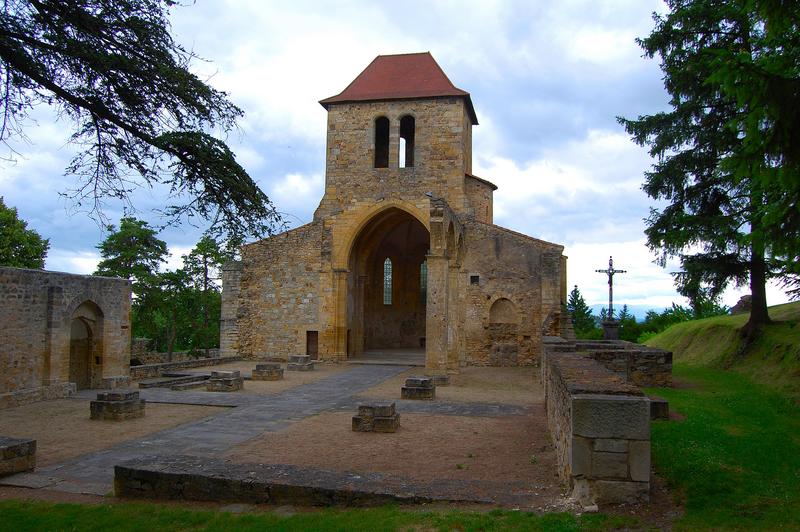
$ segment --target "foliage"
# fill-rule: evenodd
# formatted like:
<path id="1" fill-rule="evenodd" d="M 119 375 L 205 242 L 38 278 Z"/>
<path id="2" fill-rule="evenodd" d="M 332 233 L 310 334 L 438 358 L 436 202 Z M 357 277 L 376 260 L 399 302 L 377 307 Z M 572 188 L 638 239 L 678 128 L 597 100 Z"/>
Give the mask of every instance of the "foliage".
<path id="1" fill-rule="evenodd" d="M 66 169 L 78 182 L 70 196 L 102 219 L 103 203 L 112 197 L 128 203 L 134 189 L 164 184 L 174 202 L 163 210 L 174 219 L 198 217 L 211 222 L 214 233 L 225 232 L 232 236 L 248 234 L 261 235 L 269 232 L 280 219 L 268 198 L 235 159 L 229 147 L 211 132 L 227 135 L 243 112 L 228 100 L 226 94 L 212 88 L 188 70 L 194 55 L 177 44 L 170 34 L 168 9 L 177 3 L 172 0 L 79 0 L 68 2 L 44 2 L 37 0 L 6 0 L 0 12 L 0 141 L 23 137 L 28 117 L 40 103 L 56 106 L 60 118 L 74 122 L 71 142 L 83 148 Z"/>
<path id="2" fill-rule="evenodd" d="M 152 338 L 155 350 L 169 352 L 184 349 L 208 353 L 208 349 L 219 346 L 219 319 L 221 307 L 220 280 L 222 264 L 232 257 L 230 242 L 220 243 L 206 233 L 192 251 L 183 257 L 183 267 L 172 271 L 160 271 L 168 255 L 165 242 L 158 238 L 158 232 L 143 221 L 128 217 L 121 220 L 119 231 L 110 225 L 111 232 L 98 247 L 103 257 L 95 274 L 125 277 L 133 280 L 132 329 L 134 337 Z"/>
<path id="3" fill-rule="evenodd" d="M 688 386 L 647 390 L 668 400 L 671 410 L 686 417 L 683 421 L 657 421 L 652 423 L 652 457 L 656 473 L 666 480 L 670 489 L 682 500 L 685 512 L 674 528 L 689 530 L 771 530 L 800 528 L 800 483 L 796 480 L 800 469 L 800 413 L 793 401 L 740 374 L 675 363 L 674 376 Z"/>
<path id="4" fill-rule="evenodd" d="M 665 17 L 655 15 L 656 27 L 648 37 L 638 41 L 649 58 L 659 54 L 672 110 L 632 120 L 619 119 L 638 144 L 648 145 L 657 162 L 647 174 L 643 189 L 654 199 L 669 202 L 665 209 L 651 211 L 646 232 L 650 249 L 659 252 L 662 263 L 670 256 L 679 256 L 683 271 L 675 276 L 679 291 L 694 301 L 701 295 L 713 300 L 730 282 L 741 286 L 749 280 L 754 303 L 747 329 L 751 333 L 769 320 L 766 307 L 765 283 L 768 276 L 791 276 L 786 257 L 797 251 L 800 216 L 796 202 L 798 175 L 796 162 L 798 130 L 798 57 L 797 4 L 750 0 L 734 0 L 729 2 L 668 0 L 670 11 Z M 789 17 L 775 17 L 778 12 Z"/>
<path id="5" fill-rule="evenodd" d="M 97 246 L 103 259 L 98 265 L 94 275 L 120 277 L 132 280 L 134 293 L 140 296 L 155 282 L 155 277 L 161 264 L 165 263 L 168 253 L 166 243 L 157 237 L 158 231 L 150 227 L 147 222 L 131 217 L 123 217 L 120 221 L 119 230 L 112 225 L 107 226 L 108 234 L 102 243 Z"/>
<path id="6" fill-rule="evenodd" d="M 44 530 L 79 530 L 83 531 L 128 530 L 226 530 L 337 531 L 352 530 L 387 531 L 406 530 L 537 531 L 618 530 L 624 528 L 641 528 L 641 523 L 636 519 L 625 515 L 589 514 L 578 516 L 566 513 L 538 514 L 534 512 L 505 510 L 478 511 L 405 509 L 393 506 L 365 509 L 339 509 L 331 508 L 300 511 L 289 517 L 263 511 L 241 514 L 219 511 L 192 509 L 173 505 L 123 502 L 119 503 L 86 505 L 10 500 L 0 501 L 0 517 L 6 529 L 22 532 Z"/>
<path id="7" fill-rule="evenodd" d="M 576 284 L 568 296 L 567 309 L 570 314 L 575 332 L 578 338 L 584 338 L 595 330 L 595 319 L 591 310 L 588 306 L 579 290 Z"/>
<path id="8" fill-rule="evenodd" d="M 0 197 L 0 265 L 21 268 L 43 269 L 49 246 L 49 239 L 44 239 L 35 231 L 27 228 L 27 223 L 18 218 L 17 208 L 6 207 L 2 197 Z"/>

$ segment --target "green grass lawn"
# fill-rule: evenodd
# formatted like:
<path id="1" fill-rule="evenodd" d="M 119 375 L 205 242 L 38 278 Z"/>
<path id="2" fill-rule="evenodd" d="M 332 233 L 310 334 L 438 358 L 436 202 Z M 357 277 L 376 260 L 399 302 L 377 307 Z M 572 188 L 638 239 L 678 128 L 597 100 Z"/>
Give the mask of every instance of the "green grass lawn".
<path id="1" fill-rule="evenodd" d="M 126 503 L 102 505 L 60 504 L 36 502 L 0 501 L 0 530 L 17 532 L 53 530 L 108 531 L 201 530 L 205 531 L 250 530 L 311 531 L 387 531 L 404 530 L 515 531 L 540 530 L 553 531 L 612 530 L 636 525 L 637 521 L 624 517 L 612 517 L 600 514 L 593 514 L 576 517 L 565 513 L 540 515 L 525 512 L 497 510 L 485 513 L 460 511 L 411 511 L 393 507 L 370 509 L 341 510 L 329 509 L 300 513 L 286 518 L 270 513 L 232 514 L 227 512 L 190 510 L 177 507 L 144 503 Z"/>
<path id="2" fill-rule="evenodd" d="M 739 330 L 747 321 L 749 315 L 721 316 L 676 324 L 646 341 L 647 345 L 663 348 L 673 352 L 676 363 L 697 367 L 712 367 L 730 369 L 750 376 L 757 382 L 766 384 L 800 401 L 800 302 L 769 307 L 769 314 L 774 323 L 766 326 L 758 339 L 746 352 L 741 352 Z"/>
<path id="3" fill-rule="evenodd" d="M 671 409 L 686 416 L 685 420 L 654 422 L 652 426 L 652 444 L 653 462 L 658 474 L 666 479 L 672 491 L 685 506 L 686 513 L 677 525 L 683 529 L 800 530 L 800 410 L 792 399 L 766 386 L 754 383 L 750 377 L 741 373 L 678 364 L 674 371 L 675 378 L 694 387 L 662 388 L 648 390 L 669 400 Z"/>

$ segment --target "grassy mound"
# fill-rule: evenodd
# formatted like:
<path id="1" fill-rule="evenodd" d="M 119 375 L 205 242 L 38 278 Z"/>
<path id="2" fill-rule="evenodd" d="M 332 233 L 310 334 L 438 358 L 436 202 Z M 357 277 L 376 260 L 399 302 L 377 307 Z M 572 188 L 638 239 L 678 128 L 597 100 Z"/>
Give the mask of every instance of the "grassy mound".
<path id="1" fill-rule="evenodd" d="M 773 323 L 767 326 L 757 340 L 745 350 L 742 345 L 738 331 L 747 321 L 749 315 L 721 316 L 676 324 L 646 341 L 647 345 L 673 351 L 675 364 L 690 366 L 731 369 L 747 374 L 755 381 L 766 384 L 800 401 L 800 312 L 800 301 L 771 307 L 769 313 Z"/>

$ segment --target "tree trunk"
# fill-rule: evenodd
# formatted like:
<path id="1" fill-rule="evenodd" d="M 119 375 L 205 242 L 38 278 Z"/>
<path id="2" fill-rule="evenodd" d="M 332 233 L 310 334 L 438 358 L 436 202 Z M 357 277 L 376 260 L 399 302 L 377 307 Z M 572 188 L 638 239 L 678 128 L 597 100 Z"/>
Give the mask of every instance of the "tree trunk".
<path id="1" fill-rule="evenodd" d="M 743 350 L 747 348 L 757 337 L 764 325 L 771 322 L 768 314 L 766 294 L 766 265 L 763 241 L 760 235 L 753 233 L 753 240 L 751 252 L 750 281 L 750 286 L 752 299 L 749 319 L 741 331 L 741 335 L 744 341 Z"/>
<path id="2" fill-rule="evenodd" d="M 209 348 L 207 335 L 209 318 L 208 309 L 208 298 L 209 272 L 207 259 L 204 256 L 203 261 L 203 332 L 203 336 L 205 351 L 205 357 L 209 359 Z"/>
<path id="3" fill-rule="evenodd" d="M 173 309 L 171 313 L 171 317 L 170 330 L 168 342 L 168 351 L 167 358 L 168 362 L 172 362 L 173 355 L 174 345 L 176 334 L 176 312 L 173 305 Z"/>

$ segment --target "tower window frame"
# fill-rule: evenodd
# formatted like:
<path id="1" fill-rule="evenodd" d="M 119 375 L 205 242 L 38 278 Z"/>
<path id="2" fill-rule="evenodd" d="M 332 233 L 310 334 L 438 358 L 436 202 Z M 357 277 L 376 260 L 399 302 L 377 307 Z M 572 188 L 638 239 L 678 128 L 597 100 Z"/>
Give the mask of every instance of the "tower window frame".
<path id="1" fill-rule="evenodd" d="M 398 156 L 398 168 L 407 168 L 414 167 L 415 160 L 415 130 L 416 126 L 415 121 L 415 117 L 411 115 L 403 115 L 400 120 L 400 130 Z"/>
<path id="2" fill-rule="evenodd" d="M 390 123 L 389 119 L 384 116 L 379 116 L 374 121 L 374 168 L 388 168 L 389 164 Z"/>

